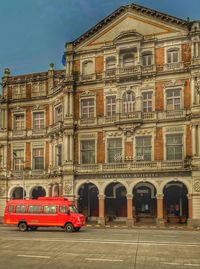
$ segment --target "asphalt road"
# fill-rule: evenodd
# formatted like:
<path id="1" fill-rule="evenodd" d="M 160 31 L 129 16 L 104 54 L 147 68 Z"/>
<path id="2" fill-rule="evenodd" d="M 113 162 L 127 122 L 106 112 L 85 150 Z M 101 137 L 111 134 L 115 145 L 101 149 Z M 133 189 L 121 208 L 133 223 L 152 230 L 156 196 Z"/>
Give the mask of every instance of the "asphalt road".
<path id="1" fill-rule="evenodd" d="M 17 228 L 11 227 L 0 226 L 0 269 L 69 269 L 81 269 L 85 268 L 90 269 L 101 269 L 105 268 L 112 269 L 166 269 L 178 268 L 185 269 L 200 268 L 200 231 L 191 231 L 144 229 L 101 229 L 85 228 L 77 233 L 68 233 L 60 229 L 41 228 L 37 231 L 19 232 Z"/>

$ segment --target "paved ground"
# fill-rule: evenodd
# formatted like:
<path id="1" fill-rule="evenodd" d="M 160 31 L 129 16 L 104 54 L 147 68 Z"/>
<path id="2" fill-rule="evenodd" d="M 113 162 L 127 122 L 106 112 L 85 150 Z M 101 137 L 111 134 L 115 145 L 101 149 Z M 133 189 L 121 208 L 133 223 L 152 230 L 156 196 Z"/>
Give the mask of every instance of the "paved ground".
<path id="1" fill-rule="evenodd" d="M 60 229 L 54 229 L 44 228 L 34 232 L 19 232 L 17 228 L 13 227 L 7 227 L 0 225 L 0 268 L 5 269 L 25 269 L 29 268 L 38 269 L 84 269 L 101 269 L 105 268 L 112 269 L 124 269 L 128 268 L 133 269 L 180 269 L 200 268 L 200 231 L 170 230 L 144 229 L 139 228 L 133 229 L 122 229 L 112 228 L 102 229 L 84 228 L 81 232 L 69 234 Z"/>

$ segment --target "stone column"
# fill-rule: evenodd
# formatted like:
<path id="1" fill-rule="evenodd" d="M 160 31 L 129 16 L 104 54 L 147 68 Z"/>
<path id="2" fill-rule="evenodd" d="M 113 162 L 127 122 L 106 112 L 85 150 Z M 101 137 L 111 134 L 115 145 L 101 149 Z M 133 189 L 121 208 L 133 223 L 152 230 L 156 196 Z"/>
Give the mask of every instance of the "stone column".
<path id="1" fill-rule="evenodd" d="M 196 148 L 196 125 L 192 125 L 192 153 L 194 157 L 197 153 Z"/>
<path id="2" fill-rule="evenodd" d="M 192 198 L 192 194 L 189 194 L 187 195 L 188 199 L 188 215 L 187 224 L 188 226 L 192 226 L 193 224 L 192 225 L 193 213 L 193 209 Z"/>
<path id="3" fill-rule="evenodd" d="M 200 123 L 197 128 L 197 136 L 198 140 L 197 138 L 198 142 L 197 140 L 198 148 L 198 156 L 200 156 Z"/>
<path id="4" fill-rule="evenodd" d="M 50 183 L 48 186 L 48 197 L 52 197 L 52 185 Z"/>
<path id="5" fill-rule="evenodd" d="M 66 134 L 64 134 L 63 139 L 63 153 L 64 163 L 69 161 L 69 153 L 68 155 L 69 149 L 68 150 L 69 145 L 68 140 L 68 135 Z"/>
<path id="6" fill-rule="evenodd" d="M 132 227 L 134 223 L 133 218 L 133 195 L 131 194 L 127 194 L 126 198 L 127 196 L 127 219 L 126 224 L 127 222 L 127 226 Z"/>
<path id="7" fill-rule="evenodd" d="M 59 196 L 62 196 L 63 192 L 62 191 L 62 185 L 63 184 L 59 183 Z"/>
<path id="8" fill-rule="evenodd" d="M 68 99 L 68 92 L 65 92 L 64 101 L 64 117 L 67 117 L 68 115 L 68 102 L 69 104 Z"/>
<path id="9" fill-rule="evenodd" d="M 160 225 L 164 225 L 163 210 L 163 194 L 157 194 L 157 224 Z"/>
<path id="10" fill-rule="evenodd" d="M 99 217 L 98 222 L 99 224 L 104 226 L 105 224 L 105 195 L 98 195 L 99 201 Z"/>
<path id="11" fill-rule="evenodd" d="M 70 101 L 69 104 L 70 102 L 69 112 L 70 116 L 74 117 L 73 116 L 73 93 L 71 90 L 69 97 Z"/>
<path id="12" fill-rule="evenodd" d="M 195 87 L 195 79 L 193 76 L 191 79 L 191 101 L 192 105 L 196 103 L 196 99 L 195 96 L 196 98 Z"/>
<path id="13" fill-rule="evenodd" d="M 74 149 L 73 139 L 73 135 L 71 133 L 70 138 L 70 161 L 74 162 L 73 161 Z"/>

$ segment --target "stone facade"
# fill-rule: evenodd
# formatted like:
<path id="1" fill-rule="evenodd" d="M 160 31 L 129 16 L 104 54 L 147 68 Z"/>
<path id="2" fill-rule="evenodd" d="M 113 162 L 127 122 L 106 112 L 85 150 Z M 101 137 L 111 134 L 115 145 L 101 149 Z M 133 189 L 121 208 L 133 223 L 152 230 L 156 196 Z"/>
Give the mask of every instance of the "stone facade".
<path id="1" fill-rule="evenodd" d="M 200 21 L 190 22 L 133 4 L 120 8 L 74 41 L 66 44 L 65 56 L 68 63 L 64 70 L 54 70 L 52 63 L 48 72 L 18 76 L 12 76 L 7 68 L 2 80 L 3 90 L 0 106 L 0 215 L 3 215 L 3 209 L 7 200 L 11 198 L 35 198 L 40 195 L 57 196 L 65 195 L 76 202 L 82 212 L 86 214 L 89 220 L 96 220 L 102 224 L 114 220 L 125 221 L 130 225 L 141 220 L 155 219 L 160 225 L 168 221 L 186 222 L 195 226 L 200 225 L 200 79 Z M 22 187 L 26 192 L 22 196 Z M 170 193 L 173 197 L 170 202 Z"/>

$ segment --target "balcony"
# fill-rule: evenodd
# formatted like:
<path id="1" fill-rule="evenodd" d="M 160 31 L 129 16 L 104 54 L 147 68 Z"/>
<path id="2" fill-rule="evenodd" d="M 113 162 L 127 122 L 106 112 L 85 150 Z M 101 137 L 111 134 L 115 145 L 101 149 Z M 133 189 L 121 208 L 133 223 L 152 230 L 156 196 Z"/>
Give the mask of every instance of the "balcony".
<path id="1" fill-rule="evenodd" d="M 200 57 L 195 57 L 192 59 L 192 63 L 190 64 L 195 65 L 200 65 Z"/>
<path id="2" fill-rule="evenodd" d="M 178 161 L 136 161 L 113 163 L 93 164 L 79 164 L 75 166 L 75 169 L 76 173 L 95 173 L 100 172 L 98 173 L 107 172 L 113 172 L 122 171 L 126 172 L 137 171 L 163 171 L 173 170 L 171 171 L 178 170 L 186 170 L 190 169 L 190 162 L 185 160 L 182 160 Z"/>
<path id="3" fill-rule="evenodd" d="M 42 128 L 40 129 L 32 129 L 31 131 L 31 135 L 34 136 L 46 135 L 47 133 L 47 132 L 46 128 Z"/>
<path id="4" fill-rule="evenodd" d="M 94 73 L 95 74 L 90 74 L 80 75 L 79 79 L 81 80 L 79 81 L 83 81 L 81 82 L 86 81 L 92 81 L 96 79 L 96 74 Z"/>
<path id="5" fill-rule="evenodd" d="M 184 69 L 182 68 L 184 67 L 183 62 L 177 62 L 175 63 L 168 63 L 164 65 L 164 70 L 167 71 L 171 71 L 180 69 Z"/>
<path id="6" fill-rule="evenodd" d="M 27 130 L 24 129 L 20 130 L 15 130 L 15 129 L 11 132 L 11 136 L 14 137 L 25 137 L 27 134 Z"/>
<path id="7" fill-rule="evenodd" d="M 183 118 L 184 120 L 185 116 L 186 118 L 187 112 L 186 110 L 170 110 L 168 111 L 161 112 L 158 114 L 158 118 L 159 120 L 172 119 L 179 119 Z"/>

